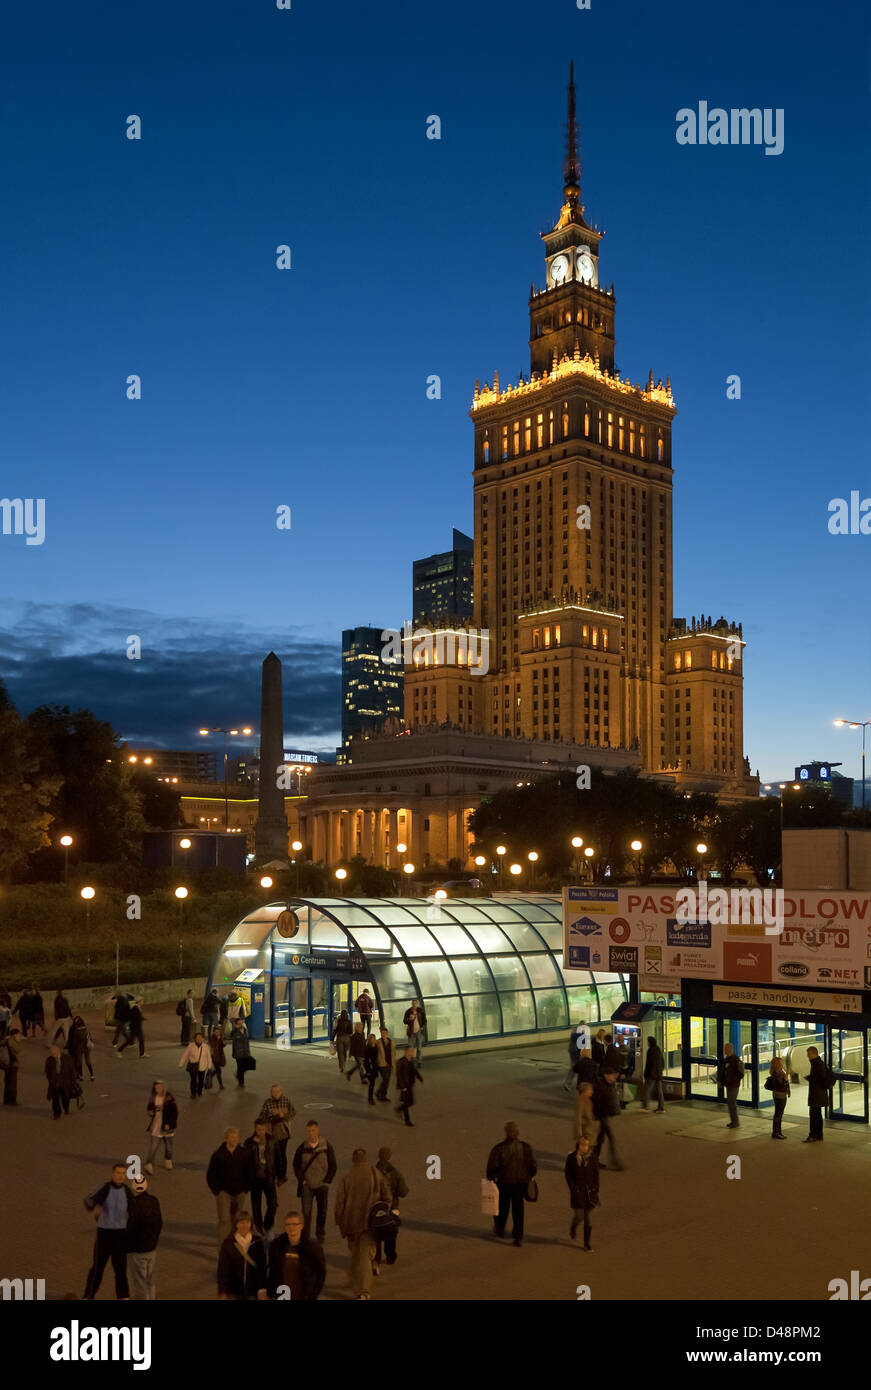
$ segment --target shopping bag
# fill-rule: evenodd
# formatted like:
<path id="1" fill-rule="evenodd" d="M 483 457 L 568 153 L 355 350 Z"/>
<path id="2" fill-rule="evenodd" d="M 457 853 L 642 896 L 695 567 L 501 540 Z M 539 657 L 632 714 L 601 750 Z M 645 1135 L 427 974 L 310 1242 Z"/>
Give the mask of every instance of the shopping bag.
<path id="1" fill-rule="evenodd" d="M 329 1046 L 329 1050 L 330 1056 L 335 1056 L 337 1051 L 336 1046 L 334 1042 L 330 1041 Z"/>
<path id="2" fill-rule="evenodd" d="M 483 1215 L 494 1217 L 498 1215 L 499 1195 L 496 1183 L 486 1179 L 481 1179 L 481 1206 Z"/>

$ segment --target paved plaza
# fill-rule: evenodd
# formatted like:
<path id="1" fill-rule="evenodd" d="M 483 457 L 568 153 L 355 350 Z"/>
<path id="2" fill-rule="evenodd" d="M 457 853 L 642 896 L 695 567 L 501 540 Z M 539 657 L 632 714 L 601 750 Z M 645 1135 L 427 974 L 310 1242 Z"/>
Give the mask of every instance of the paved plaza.
<path id="1" fill-rule="evenodd" d="M 726 1106 L 669 1102 L 666 1115 L 645 1114 L 634 1104 L 615 1121 L 626 1172 L 604 1171 L 591 1255 L 569 1241 L 567 1192 L 561 1168 L 572 1143 L 572 1097 L 561 1089 L 568 1055 L 560 1043 L 426 1060 L 411 1130 L 384 1104 L 371 1109 L 356 1076 L 349 1084 L 325 1052 L 253 1045 L 258 1064 L 245 1090 L 237 1089 L 232 1066 L 225 1071 L 226 1090 L 190 1101 L 186 1072 L 179 1070 L 178 1022 L 170 1005 L 147 1008 L 148 1058 L 140 1060 L 132 1046 L 117 1060 L 99 1016 L 91 1015 L 96 1081 L 84 1081 L 86 1108 L 53 1123 L 45 1097 L 44 1042 L 28 1040 L 22 1056 L 19 1109 L 1 1109 L 3 1220 L 0 1236 L 0 1277 L 45 1278 L 48 1298 L 82 1294 L 95 1227 L 81 1199 L 107 1178 L 112 1160 L 146 1152 L 147 1102 L 152 1078 L 164 1078 L 180 1104 L 174 1171 L 157 1166 L 150 1187 L 161 1201 L 165 1223 L 156 1264 L 160 1299 L 214 1299 L 216 1254 L 214 1201 L 204 1182 L 207 1159 L 231 1123 L 246 1137 L 271 1083 L 279 1081 L 297 1108 L 289 1154 L 301 1140 L 306 1119 L 316 1117 L 336 1151 L 340 1173 L 349 1167 L 352 1148 L 365 1147 L 374 1163 L 378 1148 L 387 1143 L 411 1190 L 403 1204 L 397 1263 L 375 1281 L 373 1297 L 379 1300 L 575 1299 L 578 1284 L 589 1284 L 593 1299 L 768 1299 L 794 1301 L 827 1299 L 828 1281 L 856 1269 L 871 1277 L 867 1208 L 871 1134 L 865 1126 L 828 1126 L 824 1145 L 802 1145 L 807 1129 L 806 1092 L 795 1088 L 784 1126 L 788 1143 L 770 1141 L 770 1120 L 742 1111 L 740 1131 L 726 1131 Z M 539 1161 L 540 1201 L 526 1207 L 527 1233 L 522 1250 L 494 1239 L 480 1210 L 480 1183 L 487 1155 L 509 1118 L 516 1121 Z M 348 1299 L 346 1250 L 330 1208 L 324 1299 Z M 297 1203 L 293 1178 L 279 1193 L 279 1218 Z M 742 1178 L 726 1178 L 732 1154 L 741 1157 Z M 433 1155 L 441 1159 L 440 1179 L 425 1176 Z M 110 1268 L 98 1298 L 114 1297 Z"/>

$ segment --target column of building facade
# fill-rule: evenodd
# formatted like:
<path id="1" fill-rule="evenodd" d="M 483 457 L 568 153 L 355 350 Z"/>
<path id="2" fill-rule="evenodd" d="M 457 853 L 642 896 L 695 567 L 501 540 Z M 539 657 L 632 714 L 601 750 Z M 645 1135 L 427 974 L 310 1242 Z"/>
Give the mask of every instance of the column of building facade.
<path id="1" fill-rule="evenodd" d="M 389 850 L 391 857 L 391 867 L 395 867 L 397 861 L 396 850 L 396 846 L 398 839 L 398 831 L 397 812 L 395 808 L 391 808 L 388 815 L 389 837 Z"/>

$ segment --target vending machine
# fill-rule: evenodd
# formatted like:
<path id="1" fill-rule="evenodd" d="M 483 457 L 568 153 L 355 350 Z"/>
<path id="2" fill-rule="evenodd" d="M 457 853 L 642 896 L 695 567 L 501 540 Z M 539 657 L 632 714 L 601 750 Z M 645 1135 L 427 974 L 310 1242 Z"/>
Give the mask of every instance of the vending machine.
<path id="1" fill-rule="evenodd" d="M 246 1025 L 250 1038 L 254 1041 L 262 1041 L 266 1038 L 265 998 L 266 988 L 264 971 L 252 967 L 241 972 L 233 984 L 234 991 L 244 1002 L 246 1014 Z"/>
<path id="2" fill-rule="evenodd" d="M 648 1037 L 653 1036 L 662 1049 L 663 1012 L 651 1003 L 623 1002 L 611 1017 L 611 1029 L 615 1045 L 626 1058 L 626 1079 L 637 1086 L 643 1080 L 644 1062 Z"/>

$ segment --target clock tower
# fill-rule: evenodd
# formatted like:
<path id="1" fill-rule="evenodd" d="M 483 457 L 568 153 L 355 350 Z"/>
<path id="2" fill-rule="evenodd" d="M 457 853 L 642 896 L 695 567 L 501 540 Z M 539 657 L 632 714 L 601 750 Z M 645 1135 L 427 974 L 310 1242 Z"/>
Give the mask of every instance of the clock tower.
<path id="1" fill-rule="evenodd" d="M 567 151 L 564 165 L 564 201 L 558 222 L 551 230 L 542 233 L 545 249 L 547 278 L 545 290 L 530 297 L 530 352 L 532 373 L 547 372 L 566 354 L 571 356 L 577 345 L 582 356 L 588 354 L 605 370 L 612 371 L 614 363 L 614 294 L 599 288 L 598 273 L 599 244 L 603 234 L 586 222 L 580 196 L 581 165 L 578 152 L 576 97 L 572 62 L 568 92 Z"/>

